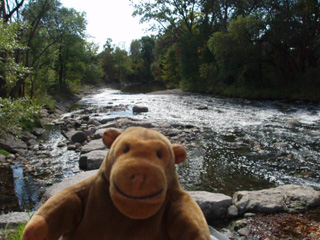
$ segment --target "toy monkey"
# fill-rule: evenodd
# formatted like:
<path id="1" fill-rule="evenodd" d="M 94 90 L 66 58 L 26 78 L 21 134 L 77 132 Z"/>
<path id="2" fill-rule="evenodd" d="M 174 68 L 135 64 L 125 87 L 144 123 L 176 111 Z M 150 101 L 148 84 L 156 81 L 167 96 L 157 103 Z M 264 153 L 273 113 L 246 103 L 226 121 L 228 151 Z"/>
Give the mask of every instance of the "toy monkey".
<path id="1" fill-rule="evenodd" d="M 66 189 L 51 198 L 43 205 L 39 209 L 28 223 L 24 231 L 23 240 L 55 240 L 61 238 L 65 240 L 204 240 L 210 239 L 208 226 L 201 210 L 194 200 L 179 186 L 175 165 L 185 160 L 187 151 L 181 145 L 173 144 L 163 135 L 155 131 L 139 127 L 133 127 L 123 132 L 117 129 L 111 128 L 106 130 L 102 137 L 103 142 L 110 149 L 101 166 L 96 176 L 92 177 Z"/>

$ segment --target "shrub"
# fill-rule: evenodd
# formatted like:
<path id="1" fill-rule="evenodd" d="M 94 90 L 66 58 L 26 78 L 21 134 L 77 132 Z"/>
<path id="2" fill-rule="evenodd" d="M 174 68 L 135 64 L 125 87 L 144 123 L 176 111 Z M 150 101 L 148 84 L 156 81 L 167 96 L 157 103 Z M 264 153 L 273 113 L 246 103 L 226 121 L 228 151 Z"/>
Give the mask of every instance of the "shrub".
<path id="1" fill-rule="evenodd" d="M 25 129 L 39 124 L 40 107 L 31 104 L 24 98 L 13 100 L 9 98 L 0 98 L 0 136 L 7 132 L 16 134 L 21 128 Z"/>

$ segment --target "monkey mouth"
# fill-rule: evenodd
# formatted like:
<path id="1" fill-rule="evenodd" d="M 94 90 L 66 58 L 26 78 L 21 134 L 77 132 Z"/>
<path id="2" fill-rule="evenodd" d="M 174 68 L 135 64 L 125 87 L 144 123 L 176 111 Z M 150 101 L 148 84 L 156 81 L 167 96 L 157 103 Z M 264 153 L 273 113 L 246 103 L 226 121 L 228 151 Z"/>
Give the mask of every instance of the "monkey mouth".
<path id="1" fill-rule="evenodd" d="M 159 195 L 163 192 L 163 189 L 162 189 L 155 193 L 145 196 L 132 196 L 125 193 L 117 186 L 116 182 L 113 182 L 113 184 L 116 190 L 123 196 L 127 198 L 133 199 L 136 200 L 144 200 L 148 199 L 153 198 Z"/>

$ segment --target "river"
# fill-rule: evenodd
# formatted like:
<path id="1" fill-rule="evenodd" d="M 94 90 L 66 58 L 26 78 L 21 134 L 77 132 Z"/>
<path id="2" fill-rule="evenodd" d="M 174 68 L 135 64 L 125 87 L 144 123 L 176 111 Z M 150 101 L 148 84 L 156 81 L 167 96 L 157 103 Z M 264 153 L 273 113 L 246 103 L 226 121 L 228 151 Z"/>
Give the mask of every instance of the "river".
<path id="1" fill-rule="evenodd" d="M 291 184 L 307 185 L 320 190 L 320 106 L 301 102 L 289 103 L 282 101 L 261 101 L 243 100 L 217 97 L 210 95 L 184 93 L 176 91 L 149 93 L 130 93 L 108 88 L 100 90 L 95 94 L 84 97 L 78 103 L 81 108 L 100 109 L 117 106 L 119 110 L 111 113 L 100 112 L 94 116 L 100 118 L 129 117 L 197 126 L 203 132 L 193 139 L 194 144 L 186 146 L 188 154 L 187 160 L 181 164 L 177 168 L 182 187 L 188 190 L 203 190 L 223 193 L 230 195 L 238 190 L 251 190 L 271 187 L 276 185 Z M 38 175 L 26 176 L 28 171 L 24 169 L 24 176 L 19 164 L 13 167 L 14 173 L 22 175 L 15 178 L 16 194 L 21 206 L 36 206 L 41 193 L 45 187 L 79 173 L 78 162 L 79 154 L 56 146 L 64 140 L 57 127 L 50 127 L 43 139 L 42 146 L 48 156 L 39 157 L 31 156 L 28 165 L 39 168 Z M 134 115 L 131 108 L 135 105 L 143 105 L 148 107 L 148 112 Z M 296 125 L 292 126 L 286 122 L 295 119 Z M 68 113 L 62 117 L 75 113 Z"/>

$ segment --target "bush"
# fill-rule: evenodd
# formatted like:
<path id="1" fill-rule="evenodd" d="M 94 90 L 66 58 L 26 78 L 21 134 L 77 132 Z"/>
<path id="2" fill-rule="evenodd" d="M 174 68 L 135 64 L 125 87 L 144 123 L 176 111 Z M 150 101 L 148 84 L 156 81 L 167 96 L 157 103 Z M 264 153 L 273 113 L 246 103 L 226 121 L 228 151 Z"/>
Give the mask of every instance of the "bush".
<path id="1" fill-rule="evenodd" d="M 39 124 L 40 107 L 31 104 L 24 98 L 13 100 L 9 98 L 0 98 L 0 136 L 8 132 L 16 134 L 18 130 L 28 128 L 35 126 Z"/>

